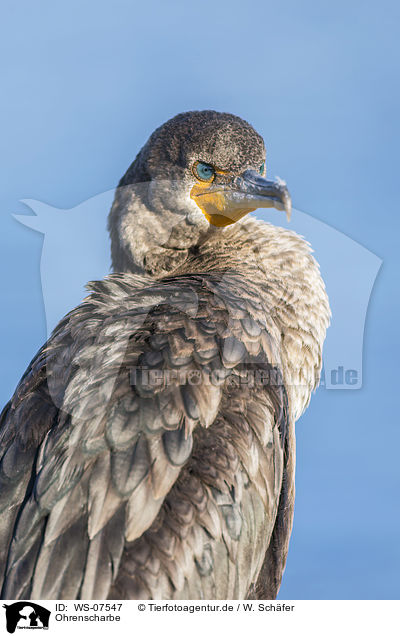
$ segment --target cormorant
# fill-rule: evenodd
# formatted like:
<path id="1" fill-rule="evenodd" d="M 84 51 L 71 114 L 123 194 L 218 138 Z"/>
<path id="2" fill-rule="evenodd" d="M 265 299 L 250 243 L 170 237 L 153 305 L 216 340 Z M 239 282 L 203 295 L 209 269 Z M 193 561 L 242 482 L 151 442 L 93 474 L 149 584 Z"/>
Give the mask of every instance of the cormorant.
<path id="1" fill-rule="evenodd" d="M 1 416 L 0 432 L 0 573 L 3 599 L 209 599 L 276 598 L 286 560 L 294 505 L 295 422 L 304 411 L 319 380 L 322 347 L 330 313 L 324 285 L 308 244 L 294 233 L 244 215 L 260 207 L 276 207 L 290 213 L 290 198 L 284 182 L 266 180 L 264 142 L 251 125 L 236 116 L 212 111 L 195 111 L 178 115 L 154 131 L 119 184 L 109 219 L 114 273 L 102 281 L 89 283 L 90 295 L 61 321 L 45 345 L 34 358 Z"/>

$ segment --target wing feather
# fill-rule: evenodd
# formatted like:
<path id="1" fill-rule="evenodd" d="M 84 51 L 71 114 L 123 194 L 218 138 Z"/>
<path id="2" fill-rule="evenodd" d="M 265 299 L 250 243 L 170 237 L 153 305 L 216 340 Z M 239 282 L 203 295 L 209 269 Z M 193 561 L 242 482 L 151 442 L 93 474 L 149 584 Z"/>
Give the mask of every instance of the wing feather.
<path id="1" fill-rule="evenodd" d="M 281 387 L 242 387 L 246 369 L 265 369 L 279 363 L 279 345 L 267 329 L 265 308 L 253 286 L 238 275 L 180 276 L 155 283 L 123 273 L 90 285 L 92 293 L 81 306 L 66 316 L 30 366 L 0 421 L 0 507 L 9 510 L 0 525 L 0 537 L 7 553 L 2 598 L 115 598 L 177 598 L 181 595 L 222 598 L 242 596 L 260 572 L 262 558 L 254 545 L 261 541 L 263 558 L 275 523 L 284 464 L 283 443 L 286 433 L 285 390 Z"/>

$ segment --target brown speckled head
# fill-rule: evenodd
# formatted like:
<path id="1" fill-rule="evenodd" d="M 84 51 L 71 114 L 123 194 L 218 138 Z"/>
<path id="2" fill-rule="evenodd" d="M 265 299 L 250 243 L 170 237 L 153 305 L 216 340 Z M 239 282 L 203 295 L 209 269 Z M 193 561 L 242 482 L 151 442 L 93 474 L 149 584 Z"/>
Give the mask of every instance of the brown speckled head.
<path id="1" fill-rule="evenodd" d="M 259 171 L 265 160 L 265 148 L 263 140 L 250 124 L 235 115 L 208 110 L 202 111 L 191 111 L 179 114 L 171 119 L 155 130 L 119 184 L 126 185 L 156 178 L 163 179 L 185 179 L 191 172 L 191 167 L 197 159 L 211 164 L 216 168 L 238 174 L 247 168 Z"/>

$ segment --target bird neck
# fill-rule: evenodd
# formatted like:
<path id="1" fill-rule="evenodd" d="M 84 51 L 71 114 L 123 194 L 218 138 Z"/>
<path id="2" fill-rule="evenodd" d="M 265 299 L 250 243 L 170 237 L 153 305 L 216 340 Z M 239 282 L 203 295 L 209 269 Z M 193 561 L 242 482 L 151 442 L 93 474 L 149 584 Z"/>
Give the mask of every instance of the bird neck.
<path id="1" fill-rule="evenodd" d="M 111 242 L 112 267 L 115 272 L 129 272 L 137 274 L 145 274 L 155 278 L 171 274 L 186 261 L 192 249 L 208 234 L 210 226 L 204 216 L 196 206 L 176 212 L 162 207 L 161 205 L 153 206 L 149 203 L 149 193 L 151 186 L 147 183 L 138 184 L 134 183 L 117 189 L 109 218 L 108 226 Z"/>

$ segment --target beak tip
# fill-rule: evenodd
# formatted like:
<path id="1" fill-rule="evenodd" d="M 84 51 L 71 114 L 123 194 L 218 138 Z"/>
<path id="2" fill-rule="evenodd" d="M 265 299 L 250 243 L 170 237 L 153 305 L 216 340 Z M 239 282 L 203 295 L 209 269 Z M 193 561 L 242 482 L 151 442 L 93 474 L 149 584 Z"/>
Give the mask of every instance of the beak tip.
<path id="1" fill-rule="evenodd" d="M 285 209 L 287 222 L 289 223 L 291 219 L 292 207 L 290 196 L 289 198 L 285 203 Z"/>
<path id="2" fill-rule="evenodd" d="M 290 195 L 288 191 L 286 182 L 278 176 L 276 175 L 275 180 L 282 192 L 283 190 L 282 200 L 283 208 L 286 213 L 287 222 L 290 222 L 291 218 L 292 208 L 292 204 Z"/>

